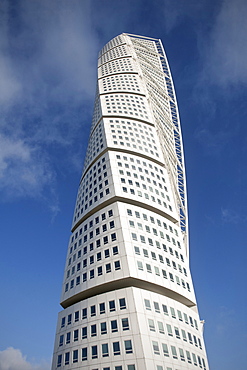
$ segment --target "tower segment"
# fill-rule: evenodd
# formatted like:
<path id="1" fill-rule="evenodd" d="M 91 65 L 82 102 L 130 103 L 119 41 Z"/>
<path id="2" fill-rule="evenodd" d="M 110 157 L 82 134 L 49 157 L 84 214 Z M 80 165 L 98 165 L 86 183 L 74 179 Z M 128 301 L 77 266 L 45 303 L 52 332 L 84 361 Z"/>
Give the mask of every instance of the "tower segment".
<path id="1" fill-rule="evenodd" d="M 203 338 L 203 327 L 199 318 L 189 264 L 187 206 L 185 172 L 181 131 L 175 92 L 169 67 L 161 40 L 128 34 L 121 34 L 106 44 L 99 54 L 98 63 L 98 80 L 91 131 L 75 207 L 65 269 L 61 300 L 63 310 L 59 312 L 52 369 L 127 370 L 146 370 L 209 369 Z"/>

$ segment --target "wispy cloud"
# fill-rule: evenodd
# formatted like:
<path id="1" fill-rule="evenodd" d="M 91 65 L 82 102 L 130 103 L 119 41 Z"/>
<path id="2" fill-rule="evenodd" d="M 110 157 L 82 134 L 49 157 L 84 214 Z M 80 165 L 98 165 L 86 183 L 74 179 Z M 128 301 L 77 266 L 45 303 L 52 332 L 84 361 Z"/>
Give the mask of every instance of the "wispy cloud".
<path id="1" fill-rule="evenodd" d="M 42 363 L 38 364 L 33 363 L 29 362 L 19 349 L 15 349 L 11 347 L 8 348 L 2 351 L 0 351 L 0 370 L 49 370 L 51 366 L 52 365 L 46 362 L 47 361 L 42 361 Z"/>
<path id="2" fill-rule="evenodd" d="M 97 38 L 92 30 L 90 1 L 76 2 L 56 1 L 51 2 L 47 0 L 31 2 L 27 0 L 17 3 L 13 1 L 3 0 L 0 27 L 0 106 L 1 110 L 0 129 L 0 169 L 1 183 L 0 188 L 2 197 L 31 196 L 41 196 L 46 187 L 50 187 L 50 194 L 55 184 L 56 173 L 55 166 L 65 166 L 70 170 L 78 160 L 80 154 L 81 144 L 78 139 L 80 133 L 91 114 L 95 83 L 96 59 L 98 47 Z M 61 156 L 63 152 L 63 163 L 59 163 Z M 53 207 L 58 207 L 56 202 Z"/>
<path id="3" fill-rule="evenodd" d="M 246 223 L 247 221 L 247 215 L 243 215 L 239 213 L 234 210 L 227 208 L 221 208 L 221 219 L 223 223 L 233 223 L 231 224 Z"/>
<path id="4" fill-rule="evenodd" d="M 196 139 L 202 144 L 208 154 L 212 155 L 216 155 L 222 152 L 222 151 L 228 143 L 231 137 L 231 133 L 226 131 L 227 132 L 223 131 L 216 132 L 214 133 L 207 128 L 203 128 L 201 127 L 196 130 L 195 134 L 194 134 Z"/>
<path id="5" fill-rule="evenodd" d="M 212 27 L 208 38 L 199 38 L 199 44 L 201 41 L 200 49 L 202 54 L 203 70 L 203 79 L 208 83 L 224 88 L 233 87 L 237 85 L 246 85 L 247 81 L 247 24 L 246 20 L 247 8 L 247 2 L 244 0 L 237 0 L 233 1 L 229 0 L 223 0 L 215 19 L 212 16 Z"/>

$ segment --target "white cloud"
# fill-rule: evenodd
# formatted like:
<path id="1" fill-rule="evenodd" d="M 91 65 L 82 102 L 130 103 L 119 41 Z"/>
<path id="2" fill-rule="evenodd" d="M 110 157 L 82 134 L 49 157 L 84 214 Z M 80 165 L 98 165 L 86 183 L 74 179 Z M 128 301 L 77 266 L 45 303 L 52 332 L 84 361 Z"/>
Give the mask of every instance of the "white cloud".
<path id="1" fill-rule="evenodd" d="M 2 351 L 0 351 L 0 370 L 49 370 L 51 366 L 50 364 L 45 361 L 41 361 L 43 362 L 39 364 L 33 364 L 28 361 L 27 362 L 26 356 L 23 356 L 23 355 L 19 349 L 15 349 L 11 347 L 8 348 Z"/>
<path id="2" fill-rule="evenodd" d="M 209 82 L 224 88 L 239 85 L 245 85 L 247 82 L 247 24 L 246 20 L 247 8 L 247 2 L 244 0 L 224 0 L 214 21 L 211 31 L 210 36 L 207 40 L 202 39 L 198 41 L 203 43 L 199 47 L 202 53 L 202 60 L 204 64 L 203 75 L 204 81 Z"/>
<path id="3" fill-rule="evenodd" d="M 5 194 L 8 198 L 18 196 L 42 197 L 49 187 L 50 194 L 54 189 L 56 173 L 55 167 L 61 167 L 69 172 L 73 167 L 77 172 L 79 167 L 75 165 L 81 156 L 81 144 L 78 139 L 83 131 L 83 125 L 88 123 L 88 115 L 91 115 L 96 76 L 96 58 L 98 49 L 97 38 L 92 30 L 90 1 L 34 1 L 24 0 L 18 3 L 7 0 L 3 0 L 2 9 L 0 16 L 0 107 L 1 111 L 0 124 L 0 188 L 3 200 Z M 53 211 L 58 209 L 57 201 L 51 206 Z"/>
<path id="4" fill-rule="evenodd" d="M 223 223 L 233 223 L 231 224 L 245 223 L 247 220 L 247 216 L 245 215 L 240 214 L 233 210 L 228 208 L 221 208 L 221 218 Z"/>
<path id="5" fill-rule="evenodd" d="M 0 134 L 0 190 L 5 192 L 8 196 L 12 197 L 27 196 L 36 197 L 41 195 L 44 186 L 52 186 L 54 179 L 54 175 L 45 159 L 37 149 L 28 144 L 24 140 L 18 139 L 10 138 Z"/>

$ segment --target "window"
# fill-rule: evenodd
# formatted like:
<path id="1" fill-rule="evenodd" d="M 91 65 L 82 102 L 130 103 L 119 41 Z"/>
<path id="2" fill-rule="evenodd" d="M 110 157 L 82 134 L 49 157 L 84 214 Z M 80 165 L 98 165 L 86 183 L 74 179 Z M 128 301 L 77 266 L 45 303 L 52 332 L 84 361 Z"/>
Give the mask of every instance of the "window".
<path id="1" fill-rule="evenodd" d="M 128 318 L 123 318 L 122 321 L 122 329 L 125 330 L 129 330 L 129 325 Z"/>
<path id="2" fill-rule="evenodd" d="M 131 340 L 126 340 L 125 342 L 124 340 L 125 350 L 126 354 L 133 353 L 132 347 L 132 343 Z"/>
<path id="3" fill-rule="evenodd" d="M 126 309 L 126 303 L 125 298 L 121 298 L 120 300 L 119 298 L 119 302 L 120 310 L 125 309 Z"/>
<path id="4" fill-rule="evenodd" d="M 158 354 L 159 356 L 160 353 L 158 343 L 157 341 L 152 341 L 153 348 L 154 354 Z"/>
<path id="5" fill-rule="evenodd" d="M 99 266 L 97 270 L 98 270 L 98 276 L 100 276 L 104 273 L 103 272 L 102 266 Z"/>
<path id="6" fill-rule="evenodd" d="M 97 345 L 91 347 L 92 349 L 92 359 L 98 358 L 98 354 Z"/>
<path id="7" fill-rule="evenodd" d="M 192 364 L 190 363 L 192 363 L 190 353 L 189 351 L 186 351 L 186 354 L 188 363 Z"/>
<path id="8" fill-rule="evenodd" d="M 116 261 L 114 262 L 115 270 L 120 270 L 121 269 L 120 262 L 121 261 Z"/>
<path id="9" fill-rule="evenodd" d="M 160 313 L 160 310 L 158 302 L 154 302 L 154 306 L 155 312 Z"/>
<path id="10" fill-rule="evenodd" d="M 97 335 L 97 333 L 96 324 L 92 325 L 91 326 L 91 337 L 93 337 Z"/>
<path id="11" fill-rule="evenodd" d="M 82 339 L 86 339 L 87 337 L 87 327 L 83 327 L 82 330 Z"/>
<path id="12" fill-rule="evenodd" d="M 78 341 L 79 334 L 79 330 L 77 329 L 75 330 L 74 331 L 74 341 Z"/>
<path id="13" fill-rule="evenodd" d="M 150 264 L 146 264 L 146 268 L 148 273 L 152 273 L 151 266 Z"/>
<path id="14" fill-rule="evenodd" d="M 64 335 L 60 335 L 59 342 L 59 346 L 62 346 L 64 341 Z"/>
<path id="15" fill-rule="evenodd" d="M 118 254 L 118 247 L 116 246 L 112 248 L 113 252 L 113 256 L 114 255 Z"/>
<path id="16" fill-rule="evenodd" d="M 158 321 L 158 325 L 159 331 L 161 334 L 164 334 L 164 328 L 163 323 Z"/>
<path id="17" fill-rule="evenodd" d="M 140 255 L 140 251 L 139 247 L 134 246 L 136 247 L 134 247 L 135 253 L 135 254 Z"/>
<path id="18" fill-rule="evenodd" d="M 186 332 L 182 329 L 181 328 L 182 336 L 184 341 L 187 341 Z"/>
<path id="19" fill-rule="evenodd" d="M 150 319 L 148 319 L 148 322 L 150 331 L 154 331 L 155 333 L 155 329 L 154 320 Z"/>
<path id="20" fill-rule="evenodd" d="M 115 241 L 117 239 L 116 234 L 117 233 L 112 233 L 111 236 L 111 241 Z"/>
<path id="21" fill-rule="evenodd" d="M 87 359 L 87 348 L 82 348 L 82 361 L 88 360 Z"/>
<path id="22" fill-rule="evenodd" d="M 72 320 L 72 314 L 70 314 L 69 313 L 68 318 L 67 324 L 70 325 Z"/>
<path id="23" fill-rule="evenodd" d="M 100 324 L 101 328 L 101 334 L 104 335 L 102 334 L 107 334 L 107 329 L 106 322 L 103 322 Z"/>
<path id="24" fill-rule="evenodd" d="M 109 351 L 108 344 L 106 343 L 104 344 L 102 344 L 102 357 L 108 357 L 109 355 Z"/>
<path id="25" fill-rule="evenodd" d="M 176 318 L 176 316 L 174 308 L 170 307 L 171 312 L 171 316 L 174 318 Z"/>
<path id="26" fill-rule="evenodd" d="M 169 336 L 173 336 L 172 329 L 172 328 L 170 324 L 166 324 L 167 328 L 167 331 Z"/>
<path id="27" fill-rule="evenodd" d="M 65 325 L 65 317 L 63 317 L 61 321 L 61 327 L 62 329 Z"/>
<path id="28" fill-rule="evenodd" d="M 68 351 L 66 354 L 65 352 L 65 365 L 68 365 L 69 364 L 70 354 Z"/>
<path id="29" fill-rule="evenodd" d="M 86 319 L 87 317 L 87 308 L 84 308 L 82 311 L 82 319 Z"/>
<path id="30" fill-rule="evenodd" d="M 69 331 L 66 335 L 66 344 L 69 344 L 71 340 L 71 334 Z"/>
<path id="31" fill-rule="evenodd" d="M 162 344 L 163 353 L 165 357 L 169 357 L 168 347 L 167 344 L 163 343 Z"/>
<path id="32" fill-rule="evenodd" d="M 127 365 L 127 370 L 135 370 L 135 365 L 133 364 L 129 365 Z"/>
<path id="33" fill-rule="evenodd" d="M 104 252 L 105 258 L 111 257 L 110 256 L 110 254 L 109 249 L 106 249 Z"/>
<path id="34" fill-rule="evenodd" d="M 118 331 L 117 320 L 112 320 L 111 323 L 111 331 L 113 332 L 117 332 Z"/>
<path id="35" fill-rule="evenodd" d="M 58 355 L 57 362 L 57 367 L 61 367 L 62 361 L 62 355 L 60 355 L 62 354 Z"/>
<path id="36" fill-rule="evenodd" d="M 114 355 L 120 355 L 120 346 L 119 342 L 113 342 L 113 351 Z"/>
<path id="37" fill-rule="evenodd" d="M 110 273 L 111 271 L 111 264 L 109 263 L 107 264 L 106 264 L 105 268 L 106 266 L 106 273 Z"/>
<path id="38" fill-rule="evenodd" d="M 100 314 L 106 313 L 105 312 L 105 303 L 101 303 L 99 304 L 100 310 Z"/>
<path id="39" fill-rule="evenodd" d="M 137 261 L 137 265 L 139 270 L 143 271 L 143 263 L 141 261 Z"/>
<path id="40" fill-rule="evenodd" d="M 122 370 L 122 366 L 120 364 L 119 366 L 115 366 L 115 370 Z"/>
<path id="41" fill-rule="evenodd" d="M 92 305 L 90 309 L 91 311 L 91 317 L 94 316 L 96 316 L 96 307 L 94 304 L 93 307 Z"/>
<path id="42" fill-rule="evenodd" d="M 185 361 L 185 359 L 184 352 L 182 348 L 179 348 L 179 352 L 181 361 Z"/>
<path id="43" fill-rule="evenodd" d="M 171 346 L 172 354 L 173 358 L 175 359 L 179 358 L 177 356 L 177 352 L 175 346 Z"/>
<path id="44" fill-rule="evenodd" d="M 109 306 L 110 312 L 115 311 L 115 301 L 113 300 L 111 301 L 109 301 Z"/>
<path id="45" fill-rule="evenodd" d="M 73 363 L 79 362 L 78 361 L 78 350 L 74 350 L 73 353 Z"/>
<path id="46" fill-rule="evenodd" d="M 90 270 L 90 279 L 93 279 L 94 277 L 94 270 Z"/>
<path id="47" fill-rule="evenodd" d="M 146 299 L 144 299 L 145 306 L 146 310 L 150 310 L 151 312 L 151 308 L 150 301 Z"/>

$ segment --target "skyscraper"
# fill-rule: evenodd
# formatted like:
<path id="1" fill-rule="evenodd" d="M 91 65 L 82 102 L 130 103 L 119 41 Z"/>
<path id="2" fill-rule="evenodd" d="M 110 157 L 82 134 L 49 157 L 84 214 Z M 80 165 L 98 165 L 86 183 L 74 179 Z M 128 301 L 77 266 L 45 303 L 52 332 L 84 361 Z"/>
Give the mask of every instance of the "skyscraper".
<path id="1" fill-rule="evenodd" d="M 98 65 L 98 80 L 92 125 L 85 161 L 76 202 L 66 262 L 61 301 L 63 310 L 59 313 L 52 369 L 127 370 L 174 370 L 200 368 L 206 370 L 208 366 L 203 338 L 203 324 L 199 318 L 189 265 L 188 229 L 185 173 L 181 131 L 175 94 L 169 67 L 161 40 L 128 34 L 121 34 L 106 44 L 99 54 Z"/>

